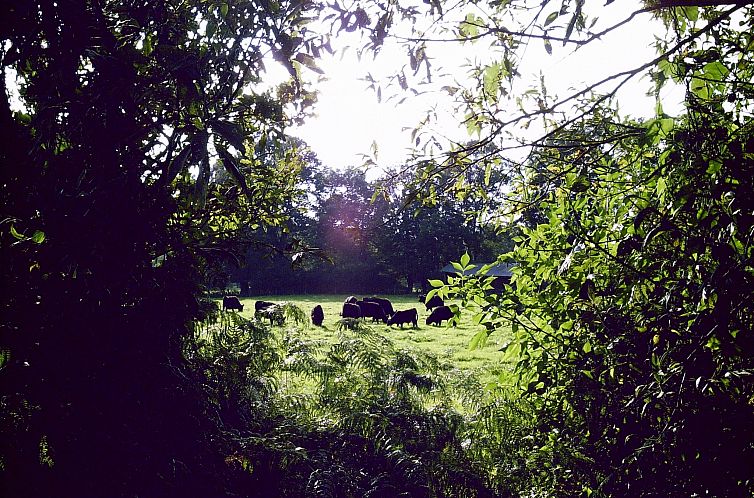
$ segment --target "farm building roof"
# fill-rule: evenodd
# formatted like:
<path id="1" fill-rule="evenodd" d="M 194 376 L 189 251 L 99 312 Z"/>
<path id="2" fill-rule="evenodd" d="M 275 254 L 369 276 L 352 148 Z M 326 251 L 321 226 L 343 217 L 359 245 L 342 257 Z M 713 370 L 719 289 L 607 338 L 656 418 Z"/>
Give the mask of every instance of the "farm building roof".
<path id="1" fill-rule="evenodd" d="M 511 277 L 512 275 L 511 268 L 515 266 L 515 263 L 499 263 L 490 267 L 484 274 L 485 276 L 494 277 Z M 475 263 L 473 268 L 463 272 L 465 276 L 476 275 L 484 267 L 491 263 Z M 460 272 L 454 268 L 452 264 L 449 264 L 442 268 L 441 272 L 448 274 L 459 274 Z"/>

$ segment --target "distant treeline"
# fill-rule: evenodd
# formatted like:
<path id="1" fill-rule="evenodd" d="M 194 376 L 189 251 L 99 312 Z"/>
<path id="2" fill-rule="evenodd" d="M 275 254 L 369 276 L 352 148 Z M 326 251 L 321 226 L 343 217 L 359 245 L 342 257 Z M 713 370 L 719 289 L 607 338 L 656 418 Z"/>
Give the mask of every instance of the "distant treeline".
<path id="1" fill-rule="evenodd" d="M 441 277 L 440 269 L 468 250 L 474 261 L 491 261 L 508 248 L 509 238 L 466 218 L 466 213 L 479 208 L 482 201 L 471 196 L 462 199 L 450 196 L 435 205 L 418 208 L 409 205 L 406 193 L 395 187 L 373 200 L 375 190 L 385 187 L 381 179 L 370 182 L 360 170 L 333 171 L 310 163 L 302 173 L 301 193 L 296 204 L 290 206 L 290 224 L 287 230 L 277 229 L 269 231 L 262 242 L 258 242 L 248 249 L 245 260 L 239 265 L 228 264 L 226 275 L 220 276 L 213 286 L 222 288 L 234 283 L 242 295 L 325 293 L 399 293 L 426 290 L 427 279 Z"/>

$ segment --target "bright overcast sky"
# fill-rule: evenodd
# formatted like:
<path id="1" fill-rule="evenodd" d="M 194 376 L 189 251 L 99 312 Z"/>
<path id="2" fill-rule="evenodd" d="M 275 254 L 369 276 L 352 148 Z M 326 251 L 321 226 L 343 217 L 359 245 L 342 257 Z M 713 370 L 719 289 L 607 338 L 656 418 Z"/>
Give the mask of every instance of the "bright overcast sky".
<path id="1" fill-rule="evenodd" d="M 401 166 L 411 145 L 410 133 L 403 128 L 413 128 L 426 113 L 426 109 L 433 104 L 446 111 L 444 121 L 445 132 L 462 141 L 468 139 L 457 115 L 453 117 L 450 98 L 438 93 L 422 97 L 410 97 L 401 104 L 393 101 L 379 103 L 376 94 L 363 79 L 367 72 L 377 75 L 386 75 L 408 61 L 405 52 L 386 44 L 376 61 L 369 58 L 359 61 L 352 50 L 343 57 L 329 56 L 318 63 L 328 78 L 319 85 L 319 96 L 315 111 L 316 115 L 303 126 L 289 131 L 307 142 L 325 165 L 335 168 L 362 165 L 362 154 L 368 154 L 374 141 L 378 147 L 378 164 L 382 167 Z M 532 40 L 524 53 L 519 70 L 524 78 L 519 89 L 538 82 L 540 69 L 544 73 L 548 91 L 561 97 L 568 95 L 568 89 L 583 82 L 592 83 L 608 75 L 636 67 L 655 57 L 653 34 L 663 27 L 646 13 L 610 35 L 575 52 L 554 44 L 554 55 L 547 55 L 540 40 Z M 618 93 L 622 112 L 634 116 L 650 116 L 654 109 L 654 100 L 644 96 L 651 83 L 646 79 L 634 79 Z M 464 60 L 485 55 L 473 51 L 485 49 L 481 46 L 445 43 L 439 51 L 429 47 L 429 57 L 443 57 L 441 64 L 459 66 L 458 75 L 466 74 L 467 68 L 460 67 Z M 626 17 L 637 4 L 633 2 L 614 2 L 600 10 L 600 20 L 593 30 L 598 31 Z M 683 92 L 662 96 L 666 112 L 676 109 Z"/>

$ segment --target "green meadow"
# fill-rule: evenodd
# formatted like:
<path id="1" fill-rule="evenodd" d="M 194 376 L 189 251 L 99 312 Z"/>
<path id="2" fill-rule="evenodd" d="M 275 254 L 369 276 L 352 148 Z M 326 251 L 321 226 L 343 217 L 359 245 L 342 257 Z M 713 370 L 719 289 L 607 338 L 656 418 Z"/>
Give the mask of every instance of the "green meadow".
<path id="1" fill-rule="evenodd" d="M 414 328 L 410 325 L 388 327 L 380 322 L 373 323 L 368 319 L 365 324 L 391 341 L 400 349 L 417 350 L 430 354 L 453 365 L 460 370 L 475 374 L 483 384 L 497 383 L 509 386 L 512 382 L 512 363 L 500 349 L 510 338 L 510 329 L 506 328 L 498 329 L 481 348 L 470 349 L 469 344 L 474 335 L 484 327 L 472 324 L 472 316 L 470 312 L 461 309 L 461 322 L 455 327 L 448 327 L 444 321 L 442 326 L 425 325 L 425 321 L 429 314 L 424 305 L 413 295 L 380 295 L 391 301 L 395 310 L 417 309 L 419 316 L 418 327 Z M 338 341 L 338 323 L 343 302 L 348 295 L 291 295 L 281 296 L 268 295 L 240 298 L 245 310 L 239 314 L 248 319 L 253 318 L 255 301 L 262 300 L 281 304 L 287 302 L 295 304 L 308 315 L 317 304 L 323 307 L 325 317 L 322 327 L 317 327 L 309 323 L 301 332 L 309 339 L 331 343 Z M 289 322 L 280 327 L 274 327 L 281 332 L 294 325 Z"/>

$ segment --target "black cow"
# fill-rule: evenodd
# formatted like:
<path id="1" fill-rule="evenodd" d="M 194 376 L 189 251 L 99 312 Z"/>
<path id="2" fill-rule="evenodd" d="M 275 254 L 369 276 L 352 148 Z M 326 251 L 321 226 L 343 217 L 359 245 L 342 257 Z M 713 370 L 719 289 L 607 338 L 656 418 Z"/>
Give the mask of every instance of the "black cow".
<path id="1" fill-rule="evenodd" d="M 364 302 L 373 302 L 379 304 L 383 310 L 385 315 L 389 317 L 395 313 L 394 309 L 391 302 L 388 299 L 376 297 L 370 297 L 368 298 L 364 298 Z"/>
<path id="2" fill-rule="evenodd" d="M 450 308 L 446 306 L 439 306 L 432 311 L 430 315 L 426 320 L 426 325 L 434 324 L 441 325 L 444 320 L 450 320 L 454 318 L 454 314 Z"/>
<path id="3" fill-rule="evenodd" d="M 359 301 L 358 300 L 355 296 L 350 296 L 346 298 L 344 302 L 346 303 L 355 304 Z"/>
<path id="4" fill-rule="evenodd" d="M 375 302 L 360 301 L 356 304 L 360 307 L 362 316 L 364 318 L 372 318 L 372 322 L 379 320 L 386 324 L 388 316 L 387 317 L 381 305 Z"/>
<path id="5" fill-rule="evenodd" d="M 316 305 L 313 309 L 311 313 L 311 319 L 312 323 L 316 326 L 322 326 L 324 318 L 324 314 L 323 309 L 321 305 Z"/>
<path id="6" fill-rule="evenodd" d="M 387 326 L 398 325 L 402 328 L 404 324 L 408 323 L 412 323 L 414 328 L 417 328 L 418 324 L 418 312 L 416 308 L 412 308 L 408 310 L 397 311 L 387 320 Z"/>
<path id="7" fill-rule="evenodd" d="M 429 310 L 437 307 L 444 306 L 444 302 L 442 298 L 441 298 L 437 295 L 435 295 L 425 303 L 426 309 Z"/>
<path id="8" fill-rule="evenodd" d="M 276 306 L 276 303 L 263 301 L 256 301 L 255 304 L 255 313 L 271 307 Z"/>
<path id="9" fill-rule="evenodd" d="M 270 325 L 277 325 L 282 326 L 285 321 L 285 317 L 284 310 L 283 306 L 277 304 L 273 304 L 270 306 L 264 307 L 258 311 L 255 312 L 255 317 L 259 318 L 270 319 Z"/>
<path id="10" fill-rule="evenodd" d="M 223 296 L 223 310 L 234 310 L 243 311 L 244 305 L 242 304 L 237 296 L 229 296 Z"/>
<path id="11" fill-rule="evenodd" d="M 362 312 L 360 307 L 358 304 L 350 303 L 344 303 L 343 306 L 342 312 L 341 314 L 342 318 L 362 318 Z"/>

